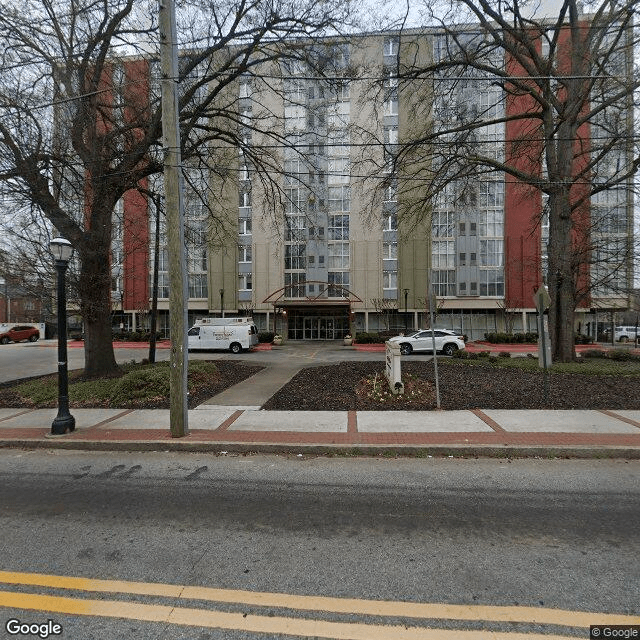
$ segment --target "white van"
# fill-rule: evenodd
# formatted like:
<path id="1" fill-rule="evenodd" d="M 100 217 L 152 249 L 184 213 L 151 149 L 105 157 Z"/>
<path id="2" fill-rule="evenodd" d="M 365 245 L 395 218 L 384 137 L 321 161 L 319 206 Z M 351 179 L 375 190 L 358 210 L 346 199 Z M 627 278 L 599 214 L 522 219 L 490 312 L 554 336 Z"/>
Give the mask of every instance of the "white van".
<path id="1" fill-rule="evenodd" d="M 615 341 L 624 342 L 634 341 L 636 338 L 636 333 L 638 330 L 638 335 L 640 338 L 640 329 L 637 330 L 635 326 L 616 326 L 615 328 L 614 337 Z"/>
<path id="2" fill-rule="evenodd" d="M 205 318 L 198 320 L 194 326 L 188 330 L 188 350 L 209 349 L 228 349 L 235 354 L 239 353 L 244 349 L 248 350 L 258 344 L 258 332 L 252 318 L 248 317 L 228 318 Z"/>

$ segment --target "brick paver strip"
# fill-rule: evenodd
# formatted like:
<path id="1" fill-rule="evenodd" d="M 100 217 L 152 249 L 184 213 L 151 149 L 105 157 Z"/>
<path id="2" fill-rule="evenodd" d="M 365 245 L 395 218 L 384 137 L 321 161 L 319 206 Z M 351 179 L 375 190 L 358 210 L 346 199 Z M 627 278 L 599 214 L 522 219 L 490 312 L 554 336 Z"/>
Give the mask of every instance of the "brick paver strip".
<path id="1" fill-rule="evenodd" d="M 506 433 L 506 430 L 501 427 L 498 423 L 487 415 L 482 411 L 478 409 L 475 409 L 471 411 L 473 413 L 495 431 L 501 433 Z"/>
<path id="2" fill-rule="evenodd" d="M 100 422 L 85 428 L 83 431 L 85 431 L 88 429 L 94 429 L 99 428 L 113 421 L 131 413 L 135 410 L 133 409 L 127 409 L 111 417 L 107 418 Z"/>
<path id="3" fill-rule="evenodd" d="M 220 424 L 220 426 L 214 431 L 220 432 L 225 431 L 245 412 L 242 410 L 236 410 L 233 414 Z"/>
<path id="4" fill-rule="evenodd" d="M 358 434 L 357 423 L 357 412 L 352 410 L 348 412 L 347 430 L 348 434 Z"/>
<path id="5" fill-rule="evenodd" d="M 636 427 L 640 428 L 640 422 L 634 420 L 618 414 L 612 411 L 608 410 L 597 410 L 601 413 L 608 416 L 613 418 L 624 422 Z"/>

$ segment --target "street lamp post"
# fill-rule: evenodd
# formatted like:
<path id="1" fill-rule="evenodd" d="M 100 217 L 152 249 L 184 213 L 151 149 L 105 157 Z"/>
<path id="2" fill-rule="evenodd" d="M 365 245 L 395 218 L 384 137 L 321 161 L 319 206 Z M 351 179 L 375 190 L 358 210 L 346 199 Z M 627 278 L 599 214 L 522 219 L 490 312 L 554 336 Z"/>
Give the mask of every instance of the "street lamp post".
<path id="1" fill-rule="evenodd" d="M 225 289 L 221 288 L 219 289 L 220 297 L 221 317 L 224 318 L 224 290 Z"/>
<path id="2" fill-rule="evenodd" d="M 7 324 L 10 322 L 10 300 L 8 294 L 8 281 L 5 277 L 0 277 L 0 285 L 4 285 L 5 312 L 5 320 Z"/>
<path id="3" fill-rule="evenodd" d="M 408 297 L 409 289 L 405 287 L 404 291 L 405 305 L 405 333 L 408 329 Z"/>
<path id="4" fill-rule="evenodd" d="M 75 418 L 69 413 L 67 351 L 67 330 L 65 278 L 66 272 L 73 250 L 70 242 L 63 238 L 54 238 L 50 243 L 50 249 L 55 259 L 55 265 L 57 272 L 57 312 L 58 334 L 58 412 L 51 426 L 51 435 L 61 435 L 75 430 Z"/>

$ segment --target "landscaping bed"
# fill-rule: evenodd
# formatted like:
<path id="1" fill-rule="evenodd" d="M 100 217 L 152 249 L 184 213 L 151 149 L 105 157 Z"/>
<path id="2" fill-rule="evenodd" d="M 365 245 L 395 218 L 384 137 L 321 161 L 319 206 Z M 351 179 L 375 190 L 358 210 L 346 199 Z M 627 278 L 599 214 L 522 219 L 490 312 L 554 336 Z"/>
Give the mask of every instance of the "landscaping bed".
<path id="1" fill-rule="evenodd" d="M 121 366 L 122 376 L 89 380 L 82 377 L 82 372 L 75 371 L 69 373 L 69 404 L 74 408 L 170 409 L 169 366 L 167 361 L 153 365 L 131 364 Z M 262 370 L 263 366 L 228 360 L 194 361 L 189 364 L 188 387 L 189 398 L 188 407 L 193 408 L 217 394 Z M 25 381 L 14 381 L 0 386 L 0 407 L 48 408 L 57 406 L 57 373 Z"/>
<path id="2" fill-rule="evenodd" d="M 536 369 L 538 362 L 529 362 L 533 370 L 487 362 L 468 363 L 451 360 L 439 360 L 439 383 L 442 409 L 451 410 L 488 409 L 640 409 L 640 371 L 637 363 L 619 363 L 619 375 L 598 375 L 593 373 L 593 363 L 587 362 L 575 366 L 589 368 L 590 374 L 552 372 L 549 376 L 549 401 L 545 400 L 542 373 Z M 348 362 L 332 365 L 307 368 L 301 371 L 266 403 L 263 409 L 274 410 L 431 410 L 436 408 L 433 362 L 403 359 L 402 374 L 407 393 L 392 398 L 390 392 L 383 393 L 388 384 L 384 375 L 384 362 Z M 410 376 L 410 385 L 405 379 Z"/>

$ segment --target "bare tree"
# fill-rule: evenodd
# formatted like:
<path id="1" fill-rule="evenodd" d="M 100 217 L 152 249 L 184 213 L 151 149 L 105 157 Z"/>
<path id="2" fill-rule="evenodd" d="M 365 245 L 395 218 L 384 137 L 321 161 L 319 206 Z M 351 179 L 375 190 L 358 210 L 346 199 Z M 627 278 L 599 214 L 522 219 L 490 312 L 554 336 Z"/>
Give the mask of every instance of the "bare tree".
<path id="1" fill-rule="evenodd" d="M 127 191 L 145 187 L 148 179 L 162 170 L 160 99 L 154 86 L 157 3 L 137 0 L 74 1 L 52 0 L 27 0 L 19 5 L 0 1 L 0 37 L 5 45 L 0 64 L 0 177 L 14 198 L 33 205 L 75 247 L 79 260 L 78 296 L 85 327 L 85 374 L 99 375 L 117 370 L 111 341 L 110 258 L 114 207 Z M 279 85 L 278 73 L 264 74 L 283 59 L 304 56 L 306 51 L 298 42 L 303 38 L 306 48 L 315 37 L 334 33 L 348 18 L 349 4 L 316 3 L 311 0 L 226 0 L 214 2 L 201 1 L 183 6 L 181 47 L 188 51 L 180 57 L 180 119 L 183 161 L 192 168 L 216 174 L 220 181 L 237 179 L 238 151 L 267 186 L 275 184 L 269 173 L 276 165 L 276 153 L 268 146 L 246 144 L 247 127 L 279 144 L 283 141 L 267 112 L 248 121 L 243 116 L 237 86 L 241 81 Z M 216 188 L 212 185 L 207 192 L 207 205 L 215 211 Z"/>
<path id="2" fill-rule="evenodd" d="M 398 56 L 399 94 L 410 94 L 423 113 L 411 118 L 411 130 L 395 151 L 395 175 L 402 177 L 404 210 L 399 213 L 409 219 L 423 219 L 444 200 L 473 211 L 482 195 L 478 191 L 479 183 L 508 184 L 514 196 L 524 202 L 540 201 L 529 232 L 542 228 L 542 259 L 537 262 L 544 270 L 551 297 L 550 320 L 553 358 L 561 362 L 574 358 L 574 316 L 577 305 L 588 303 L 594 294 L 626 291 L 631 285 L 632 227 L 632 200 L 628 197 L 640 160 L 637 138 L 633 136 L 633 108 L 640 82 L 631 56 L 638 35 L 633 26 L 639 5 L 634 0 L 593 2 L 563 0 L 554 18 L 532 16 L 529 3 L 513 0 L 448 0 L 426 6 L 434 28 L 420 50 L 414 33 L 399 36 L 416 49 Z M 424 52 L 425 43 L 431 44 L 434 51 Z M 428 117 L 423 117 L 426 105 L 430 105 Z M 582 5 L 594 13 L 582 13 Z"/>

